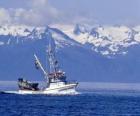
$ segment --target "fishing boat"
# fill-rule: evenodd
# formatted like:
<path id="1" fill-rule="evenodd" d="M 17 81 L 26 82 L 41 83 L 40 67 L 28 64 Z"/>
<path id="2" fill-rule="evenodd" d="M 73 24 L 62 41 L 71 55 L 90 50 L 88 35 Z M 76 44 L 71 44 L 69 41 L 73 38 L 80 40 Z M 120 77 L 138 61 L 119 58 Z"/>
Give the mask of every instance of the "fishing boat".
<path id="1" fill-rule="evenodd" d="M 18 81 L 19 90 L 18 93 L 21 94 L 77 94 L 76 88 L 78 84 L 78 82 L 73 82 L 67 81 L 67 77 L 64 71 L 61 70 L 59 66 L 58 60 L 56 58 L 55 51 L 55 47 L 52 46 L 52 40 L 54 45 L 55 42 L 52 38 L 51 41 L 47 47 L 47 55 L 49 63 L 49 71 L 45 70 L 45 68 L 44 68 L 36 54 L 34 54 L 35 62 L 35 67 L 43 72 L 45 79 L 45 87 L 43 87 L 43 89 L 38 88 L 38 85 L 40 84 L 36 83 L 28 82 L 29 81 L 22 79 L 24 78 L 19 78 Z"/>

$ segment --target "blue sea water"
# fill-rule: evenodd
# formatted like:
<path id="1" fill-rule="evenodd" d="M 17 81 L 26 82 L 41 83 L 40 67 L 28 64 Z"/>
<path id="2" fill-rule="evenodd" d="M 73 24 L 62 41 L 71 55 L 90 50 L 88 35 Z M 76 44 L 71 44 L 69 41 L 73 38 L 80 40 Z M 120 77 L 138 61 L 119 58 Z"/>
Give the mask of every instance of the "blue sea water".
<path id="1" fill-rule="evenodd" d="M 40 95 L 26 95 L 6 94 L 0 94 L 0 116 L 140 116 L 140 93 L 138 92 L 130 92 L 110 91 L 111 92 L 105 91 L 95 91 L 93 92 L 82 92 L 81 94 L 77 95 L 54 96 Z"/>

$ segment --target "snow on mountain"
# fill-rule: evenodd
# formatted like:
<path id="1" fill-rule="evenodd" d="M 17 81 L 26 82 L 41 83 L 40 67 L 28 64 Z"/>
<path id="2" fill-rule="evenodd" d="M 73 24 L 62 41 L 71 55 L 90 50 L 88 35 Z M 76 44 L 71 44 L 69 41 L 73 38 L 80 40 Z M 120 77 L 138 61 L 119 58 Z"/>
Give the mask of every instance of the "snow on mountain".
<path id="1" fill-rule="evenodd" d="M 17 36 L 18 35 L 23 36 L 27 36 L 33 29 L 33 27 L 25 26 L 11 26 L 5 25 L 7 26 L 0 26 L 0 35 L 10 35 Z"/>
<path id="2" fill-rule="evenodd" d="M 13 43 L 20 43 L 24 42 L 24 41 L 41 39 L 46 36 L 48 32 L 50 32 L 52 37 L 54 38 L 58 48 L 62 48 L 65 46 L 70 46 L 79 45 L 90 49 L 105 56 L 113 56 L 119 54 L 126 55 L 128 52 L 128 48 L 134 45 L 138 45 L 140 42 L 140 26 L 137 26 L 132 28 L 125 26 L 95 26 L 93 27 L 85 25 L 78 24 L 74 27 L 70 25 L 57 25 L 50 27 L 49 26 L 45 27 L 39 27 L 19 26 L 1 26 L 0 29 L 0 38 L 0 45 L 3 45 Z M 6 37 L 5 38 L 5 39 L 2 38 Z"/>
<path id="3" fill-rule="evenodd" d="M 78 35 L 82 33 L 83 34 L 88 32 L 87 28 L 83 27 L 85 26 L 83 25 L 76 24 L 75 29 L 74 27 L 73 33 L 76 35 Z"/>
<path id="4" fill-rule="evenodd" d="M 53 39 L 54 37 L 57 47 L 59 48 L 63 48 L 65 46 L 69 46 L 78 45 L 78 43 L 77 42 L 73 40 L 68 36 L 60 30 L 56 28 L 52 28 L 48 26 L 46 27 L 36 27 L 20 26 L 2 26 L 4 27 L 0 27 L 0 45 L 1 45 L 18 44 L 29 41 L 35 41 L 35 40 L 47 38 L 48 36 L 52 36 Z"/>
<path id="5" fill-rule="evenodd" d="M 127 49 L 127 48 L 140 43 L 140 28 L 138 27 L 130 28 L 126 26 L 102 26 L 94 27 L 90 29 L 87 27 L 83 25 L 79 25 L 77 24 L 74 29 L 67 29 L 68 31 L 65 30 L 64 32 L 72 38 L 78 42 L 84 45 L 86 44 L 90 44 L 92 50 L 96 52 L 100 53 L 103 55 L 112 55 L 121 54 L 125 54 L 128 52 Z"/>

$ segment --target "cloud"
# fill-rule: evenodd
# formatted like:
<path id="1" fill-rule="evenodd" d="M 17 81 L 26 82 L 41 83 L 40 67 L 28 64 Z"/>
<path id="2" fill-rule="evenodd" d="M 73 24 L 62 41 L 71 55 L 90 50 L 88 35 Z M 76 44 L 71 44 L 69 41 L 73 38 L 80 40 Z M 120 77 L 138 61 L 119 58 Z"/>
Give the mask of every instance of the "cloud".
<path id="1" fill-rule="evenodd" d="M 130 1 L 129 5 L 125 5 L 125 4 L 127 0 L 121 1 L 123 0 L 118 0 L 116 3 L 112 2 L 112 0 L 106 0 L 108 1 L 104 2 L 101 0 L 86 0 L 88 1 L 82 0 L 13 0 L 14 1 L 20 2 L 20 4 L 15 2 L 16 3 L 12 3 L 12 2 L 12 0 L 11 0 L 11 4 L 10 2 L 9 5 L 6 5 L 6 7 L 7 8 L 0 8 L 0 25 L 5 24 L 22 24 L 38 26 L 42 26 L 50 24 L 74 24 L 78 23 L 95 24 L 113 24 L 138 25 L 140 22 L 140 17 L 137 12 L 140 8 L 140 4 L 138 4 L 140 0 Z M 9 6 L 9 8 L 8 9 L 7 6 Z M 1 0 L 3 1 L 7 2 L 3 0 Z M 13 9 L 12 7 L 13 4 Z"/>
<path id="2" fill-rule="evenodd" d="M 41 25 L 53 23 L 54 21 L 58 19 L 59 15 L 59 14 L 58 10 L 53 7 L 52 6 L 48 4 L 47 0 L 32 0 L 30 4 L 30 9 L 27 11 L 25 11 L 24 16 L 25 20 L 29 21 L 27 20 L 31 19 L 31 22 L 28 22 L 30 23 L 32 22 L 33 24 L 37 24 Z"/>
<path id="3" fill-rule="evenodd" d="M 27 3 L 29 3 L 29 7 L 28 9 L 22 8 L 12 9 L 11 7 L 10 9 L 0 8 L 0 25 L 3 24 L 24 24 L 29 25 L 40 26 L 49 24 L 53 23 L 57 20 L 59 16 L 59 12 L 54 8 L 50 5 L 48 4 L 47 0 L 31 0 Z"/>
<path id="4" fill-rule="evenodd" d="M 50 24 L 67 24 L 84 23 L 88 23 L 94 21 L 92 20 L 88 20 L 91 18 L 87 18 L 84 16 L 80 16 L 76 14 L 78 13 L 74 14 L 73 12 L 66 12 L 59 9 L 59 10 L 54 7 L 50 4 L 49 5 L 48 0 L 27 0 L 28 8 L 11 8 L 7 9 L 3 8 L 0 8 L 0 25 L 5 24 L 20 24 L 38 26 L 44 26 Z"/>
<path id="5" fill-rule="evenodd" d="M 0 8 L 0 25 L 7 23 L 10 23 L 11 22 L 11 18 L 9 13 L 6 9 L 2 8 Z"/>

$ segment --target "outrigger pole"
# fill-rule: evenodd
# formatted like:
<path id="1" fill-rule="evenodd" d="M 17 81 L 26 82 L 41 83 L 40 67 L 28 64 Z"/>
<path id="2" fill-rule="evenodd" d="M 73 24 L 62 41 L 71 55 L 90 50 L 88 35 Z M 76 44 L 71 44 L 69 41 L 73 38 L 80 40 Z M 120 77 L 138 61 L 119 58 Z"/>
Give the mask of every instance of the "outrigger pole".
<path id="1" fill-rule="evenodd" d="M 35 53 L 34 55 L 36 62 L 35 62 L 38 67 L 42 70 L 44 74 L 46 79 L 48 79 L 48 72 L 46 71 L 45 70 L 40 62 L 38 57 L 37 57 Z"/>

